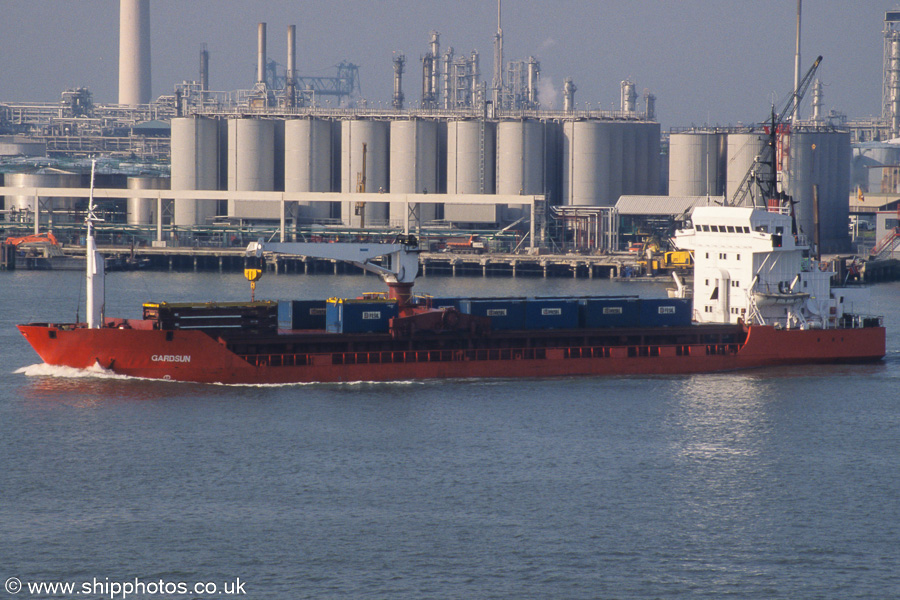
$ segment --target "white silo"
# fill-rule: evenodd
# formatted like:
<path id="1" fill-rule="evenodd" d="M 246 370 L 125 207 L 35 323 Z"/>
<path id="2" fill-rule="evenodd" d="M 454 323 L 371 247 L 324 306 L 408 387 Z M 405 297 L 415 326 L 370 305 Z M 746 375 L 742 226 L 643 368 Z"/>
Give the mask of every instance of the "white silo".
<path id="1" fill-rule="evenodd" d="M 610 176 L 610 128 L 608 122 L 590 120 L 588 121 L 570 121 L 565 123 L 563 129 L 563 171 L 562 184 L 564 203 L 568 205 L 583 206 L 609 206 L 612 202 L 608 192 Z"/>
<path id="2" fill-rule="evenodd" d="M 815 195 L 817 195 L 820 251 L 826 253 L 846 252 L 849 248 L 850 242 L 847 226 L 849 214 L 850 142 L 849 132 L 821 131 L 810 128 L 794 128 L 790 138 L 791 168 L 787 189 L 794 202 L 794 210 L 798 225 L 803 233 L 813 240 L 815 236 L 816 226 Z"/>
<path id="3" fill-rule="evenodd" d="M 447 194 L 495 194 L 496 146 L 496 123 L 480 120 L 452 120 L 447 123 Z"/>
<path id="4" fill-rule="evenodd" d="M 543 194 L 545 185 L 544 172 L 544 131 L 542 122 L 527 119 L 502 121 L 498 124 L 497 141 L 497 194 Z M 513 220 L 524 216 L 525 205 L 510 205 L 504 216 L 504 220 Z"/>
<path id="5" fill-rule="evenodd" d="M 900 193 L 900 182 L 894 174 L 900 165 L 900 145 L 882 142 L 868 142 L 852 144 L 851 191 L 859 187 L 863 192 L 874 193 Z"/>
<path id="6" fill-rule="evenodd" d="M 323 119 L 306 118 L 285 121 L 285 192 L 332 192 L 332 122 Z M 331 202 L 300 202 L 298 208 L 298 218 L 302 221 L 326 219 L 331 217 Z"/>
<path id="7" fill-rule="evenodd" d="M 414 118 L 407 120 L 395 120 L 390 123 L 390 189 L 392 193 L 436 193 L 438 189 L 438 122 Z M 412 226 L 435 220 L 436 204 L 423 204 L 418 207 L 418 223 L 410 222 Z M 392 203 L 390 207 L 390 221 L 394 225 L 406 222 L 407 208 L 404 204 Z"/>
<path id="8" fill-rule="evenodd" d="M 722 195 L 725 189 L 726 135 L 703 130 L 671 134 L 669 150 L 669 196 L 687 196 Z"/>
<path id="9" fill-rule="evenodd" d="M 622 195 L 631 195 L 635 193 L 634 190 L 639 189 L 638 181 L 639 179 L 638 169 L 637 150 L 639 146 L 640 129 L 639 124 L 631 122 L 624 122 L 621 124 L 622 130 L 622 153 L 623 157 L 622 190 Z"/>
<path id="10" fill-rule="evenodd" d="M 635 171 L 633 176 L 629 181 L 625 193 L 635 195 L 657 195 L 660 190 L 660 124 L 655 122 L 630 122 L 625 125 L 631 132 L 634 142 L 632 146 L 634 154 L 629 158 L 634 164 Z"/>
<path id="11" fill-rule="evenodd" d="M 452 120 L 447 123 L 447 173 L 446 177 L 448 194 L 494 194 L 496 189 L 496 123 L 483 120 Z M 447 204 L 444 209 L 444 219 L 453 222 L 495 222 L 498 220 L 494 206 Z"/>
<path id="12" fill-rule="evenodd" d="M 728 133 L 727 138 L 726 183 L 726 201 L 730 203 L 753 165 L 757 156 L 767 144 L 767 136 L 761 132 L 746 131 L 742 132 Z M 752 202 L 749 194 L 744 197 L 743 204 L 748 205 Z M 759 165 L 760 173 L 763 174 L 769 169 L 763 165 Z M 734 201 L 740 201 L 739 197 Z"/>
<path id="13" fill-rule="evenodd" d="M 60 170 L 52 168 L 46 168 L 32 173 L 6 173 L 5 178 L 5 185 L 9 187 L 36 188 L 82 188 L 82 178 L 80 174 Z M 65 223 L 77 221 L 74 212 L 80 199 L 76 197 L 61 196 L 57 197 L 41 196 L 40 212 L 45 215 L 48 210 L 55 212 L 51 220 L 54 224 Z M 7 196 L 5 204 L 6 209 L 24 213 L 35 211 L 35 194 L 23 191 L 23 195 Z M 47 220 L 46 216 L 42 216 L 42 221 Z M 10 215 L 10 221 L 15 219 Z"/>
<path id="14" fill-rule="evenodd" d="M 133 105 L 150 103 L 151 98 L 150 30 L 149 0 L 120 0 L 119 75 L 119 104 Z"/>
<path id="15" fill-rule="evenodd" d="M 222 153 L 219 131 L 219 123 L 214 119 L 203 117 L 172 118 L 171 127 L 171 190 L 220 190 L 220 157 Z M 216 200 L 174 199 L 173 224 L 177 226 L 202 225 L 216 215 Z"/>
<path id="16" fill-rule="evenodd" d="M 127 214 L 127 221 L 129 225 L 148 225 L 157 223 L 159 203 L 156 198 L 129 197 L 126 202 Z M 169 190 L 170 182 L 169 178 L 163 177 L 133 176 L 127 178 L 127 188 L 138 190 Z M 171 199 L 163 199 L 163 214 L 165 215 L 166 209 L 171 203 Z"/>
<path id="17" fill-rule="evenodd" d="M 353 193 L 357 191 L 360 177 L 363 171 L 363 144 L 366 148 L 366 193 L 389 192 L 389 122 L 361 119 L 350 119 L 342 122 L 341 155 L 341 193 Z M 360 226 L 363 216 L 365 227 L 384 226 L 388 221 L 388 203 L 369 202 L 362 205 L 356 202 L 344 202 L 342 208 L 342 219 L 345 224 L 353 226 Z"/>
<path id="18" fill-rule="evenodd" d="M 276 127 L 275 121 L 255 118 L 231 119 L 228 124 L 228 191 L 275 191 L 275 149 Z M 228 200 L 228 216 L 251 219 L 281 219 L 281 202 L 267 202 Z"/>
<path id="19" fill-rule="evenodd" d="M 614 205 L 622 195 L 626 193 L 625 178 L 625 155 L 624 150 L 625 146 L 624 141 L 625 123 L 620 121 L 612 121 L 608 123 L 609 136 L 610 160 L 609 177 L 606 190 L 609 200 L 609 205 Z"/>

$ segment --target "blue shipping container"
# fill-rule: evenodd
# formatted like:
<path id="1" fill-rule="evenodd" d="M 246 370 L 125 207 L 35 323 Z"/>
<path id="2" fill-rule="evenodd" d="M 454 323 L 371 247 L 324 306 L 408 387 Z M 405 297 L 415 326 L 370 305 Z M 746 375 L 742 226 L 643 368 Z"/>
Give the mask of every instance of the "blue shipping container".
<path id="1" fill-rule="evenodd" d="M 579 309 L 578 300 L 571 298 L 533 298 L 526 300 L 525 325 L 527 329 L 573 329 L 578 327 L 579 321 Z"/>
<path id="2" fill-rule="evenodd" d="M 610 328 L 637 327 L 639 323 L 640 311 L 639 299 L 635 297 L 617 297 L 601 298 L 587 298 L 580 301 L 580 318 L 582 327 L 589 328 Z"/>
<path id="3" fill-rule="evenodd" d="M 331 333 L 365 333 L 370 332 L 385 333 L 389 331 L 390 319 L 398 316 L 398 309 L 396 301 L 380 301 L 329 299 L 326 306 L 326 330 Z"/>
<path id="4" fill-rule="evenodd" d="M 427 301 L 433 309 L 440 309 L 453 308 L 458 310 L 461 300 L 460 298 L 448 297 L 428 297 Z M 420 300 L 420 304 L 424 305 L 426 301 L 424 298 Z"/>
<path id="5" fill-rule="evenodd" d="M 687 299 L 641 299 L 640 304 L 640 325 L 646 327 L 662 327 L 689 326 L 691 322 L 691 300 Z"/>
<path id="6" fill-rule="evenodd" d="M 326 300 L 291 300 L 289 301 L 279 301 L 278 305 L 279 315 L 279 325 L 292 329 L 316 329 L 321 330 L 326 328 Z"/>
<path id="7" fill-rule="evenodd" d="M 492 329 L 499 330 L 521 329 L 525 328 L 525 299 L 466 299 L 460 301 L 459 308 L 460 312 L 477 316 L 490 317 Z"/>

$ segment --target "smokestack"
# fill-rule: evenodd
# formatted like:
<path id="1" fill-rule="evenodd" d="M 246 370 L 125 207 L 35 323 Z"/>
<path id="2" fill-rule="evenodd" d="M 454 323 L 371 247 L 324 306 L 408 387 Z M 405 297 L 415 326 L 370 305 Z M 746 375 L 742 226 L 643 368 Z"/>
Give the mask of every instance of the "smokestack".
<path id="1" fill-rule="evenodd" d="M 205 44 L 203 44 L 200 54 L 200 85 L 201 91 L 209 91 L 209 53 Z"/>
<path id="2" fill-rule="evenodd" d="M 287 65 L 287 71 L 286 75 L 289 83 L 292 82 L 295 76 L 296 50 L 296 43 L 295 39 L 296 29 L 296 25 L 289 25 L 287 31 L 287 42 L 288 46 Z"/>
<path id="3" fill-rule="evenodd" d="M 293 107 L 295 103 L 296 63 L 296 43 L 295 39 L 296 29 L 296 25 L 289 25 L 287 31 L 287 40 L 288 50 L 285 94 L 288 107 Z"/>
<path id="4" fill-rule="evenodd" d="M 120 0 L 119 78 L 118 103 L 132 105 L 145 104 L 150 102 L 151 92 L 150 39 L 149 0 Z"/>
<path id="5" fill-rule="evenodd" d="M 264 84 L 266 81 L 266 23 L 258 23 L 258 53 L 257 76 L 257 84 Z"/>
<path id="6" fill-rule="evenodd" d="M 577 89 L 571 77 L 566 77 L 564 84 L 564 104 L 563 109 L 565 113 L 574 112 L 574 96 Z"/>

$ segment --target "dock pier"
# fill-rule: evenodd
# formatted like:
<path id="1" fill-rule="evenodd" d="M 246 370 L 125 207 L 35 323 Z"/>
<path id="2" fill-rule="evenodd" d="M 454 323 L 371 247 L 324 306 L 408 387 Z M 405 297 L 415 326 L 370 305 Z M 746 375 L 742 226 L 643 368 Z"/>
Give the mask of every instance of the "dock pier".
<path id="1" fill-rule="evenodd" d="M 635 265 L 635 256 L 631 254 L 582 255 L 472 254 L 421 252 L 420 257 L 421 276 L 434 275 L 500 277 L 536 277 L 607 278 L 611 279 L 628 276 Z M 114 263 L 132 258 L 146 262 L 151 270 L 240 272 L 249 265 L 244 248 L 135 247 L 103 246 L 99 250 Z M 266 270 L 272 274 L 351 273 L 359 270 L 351 265 L 332 260 L 298 256 L 270 255 L 266 261 Z M 64 253 L 74 256 L 84 255 L 84 247 L 65 246 Z"/>

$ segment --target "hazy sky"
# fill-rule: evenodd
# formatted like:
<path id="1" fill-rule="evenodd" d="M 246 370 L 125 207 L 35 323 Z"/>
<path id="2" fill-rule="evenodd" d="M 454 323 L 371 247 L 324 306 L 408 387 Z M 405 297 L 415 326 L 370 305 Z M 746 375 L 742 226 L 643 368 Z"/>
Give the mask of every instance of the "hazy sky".
<path id="1" fill-rule="evenodd" d="M 621 79 L 633 79 L 640 94 L 645 88 L 657 96 L 657 116 L 664 127 L 756 122 L 765 117 L 774 99 L 780 105 L 792 90 L 797 0 L 503 0 L 504 60 L 537 57 L 542 66 L 542 102 L 560 107 L 562 82 L 569 75 L 577 84 L 576 105 L 618 109 Z M 407 54 L 404 88 L 408 106 L 418 102 L 421 86 L 420 57 L 427 51 L 430 30 L 441 33 L 441 50 L 453 45 L 457 55 L 478 49 L 483 80 L 491 82 L 493 41 L 496 24 L 496 0 L 319 0 L 151 0 L 152 97 L 172 93 L 174 83 L 198 79 L 199 50 L 204 42 L 210 51 L 210 85 L 213 90 L 248 89 L 255 81 L 256 23 L 268 22 L 268 57 L 286 64 L 286 27 L 297 25 L 298 71 L 303 75 L 334 76 L 336 64 L 344 59 L 359 65 L 362 91 L 372 107 L 391 104 L 393 51 Z M 85 86 L 93 91 L 95 102 L 117 102 L 118 0 L 0 0 L 0 101 L 56 101 L 65 88 Z M 802 67 L 804 73 L 818 54 L 825 56 L 817 75 L 825 85 L 825 106 L 856 118 L 880 116 L 884 11 L 898 7 L 896 0 L 803 0 Z M 810 92 L 804 104 L 808 115 Z"/>

